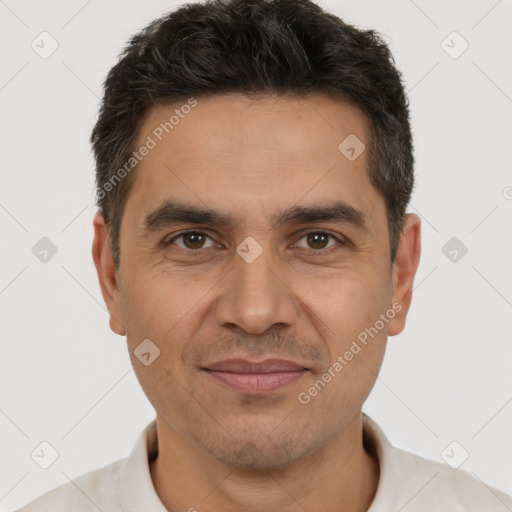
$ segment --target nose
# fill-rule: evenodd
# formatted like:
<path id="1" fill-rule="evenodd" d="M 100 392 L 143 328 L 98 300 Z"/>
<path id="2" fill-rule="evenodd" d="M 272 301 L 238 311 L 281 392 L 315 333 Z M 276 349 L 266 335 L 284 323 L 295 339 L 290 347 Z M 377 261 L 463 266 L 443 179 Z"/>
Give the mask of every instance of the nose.
<path id="1" fill-rule="evenodd" d="M 222 327 L 238 327 L 251 334 L 261 334 L 270 328 L 278 326 L 282 328 L 291 326 L 297 321 L 299 300 L 293 291 L 293 283 L 288 283 L 282 267 L 267 247 L 256 260 L 249 263 L 237 255 L 234 259 L 232 271 L 228 274 L 222 284 L 215 306 L 215 321 Z"/>

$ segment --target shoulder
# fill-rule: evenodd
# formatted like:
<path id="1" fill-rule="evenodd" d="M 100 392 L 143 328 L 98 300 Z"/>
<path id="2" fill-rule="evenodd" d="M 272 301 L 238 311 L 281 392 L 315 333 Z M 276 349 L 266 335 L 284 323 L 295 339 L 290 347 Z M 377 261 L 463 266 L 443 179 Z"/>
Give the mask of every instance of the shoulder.
<path id="1" fill-rule="evenodd" d="M 487 484 L 475 476 L 461 469 L 454 469 L 446 464 L 426 459 L 417 455 L 394 448 L 395 456 L 408 474 L 404 474 L 409 492 L 409 498 L 416 507 L 420 507 L 449 506 L 451 511 L 484 511 L 506 512 L 512 510 L 512 497 Z"/>
<path id="2" fill-rule="evenodd" d="M 55 512 L 72 510 L 78 512 L 96 512 L 100 510 L 108 510 L 114 512 L 121 509 L 119 503 L 119 473 L 122 465 L 126 459 L 122 459 L 109 465 L 82 475 L 46 493 L 25 505 L 16 512 Z"/>
<path id="3" fill-rule="evenodd" d="M 488 485 L 477 477 L 461 469 L 455 469 L 447 464 L 427 459 L 413 453 L 403 450 L 392 445 L 376 422 L 365 414 L 363 418 L 365 445 L 379 460 L 380 474 L 377 490 L 369 512 L 380 512 L 390 510 L 430 511 L 435 510 L 450 510 L 450 512 L 510 512 L 512 508 L 512 497 Z"/>

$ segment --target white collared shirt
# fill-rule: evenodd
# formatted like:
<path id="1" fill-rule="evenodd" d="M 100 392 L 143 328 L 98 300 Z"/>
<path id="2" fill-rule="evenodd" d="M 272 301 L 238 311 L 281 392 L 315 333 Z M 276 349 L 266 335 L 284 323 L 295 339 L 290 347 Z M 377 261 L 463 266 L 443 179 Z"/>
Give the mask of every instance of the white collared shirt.
<path id="1" fill-rule="evenodd" d="M 363 413 L 363 430 L 366 444 L 378 456 L 380 467 L 380 476 L 376 494 L 368 512 L 507 512 L 512 511 L 512 497 L 486 485 L 466 472 L 441 463 L 431 461 L 394 447 L 377 424 Z M 129 457 L 83 475 L 43 495 L 22 508 L 18 512 L 119 512 L 168 512 L 160 500 L 153 486 L 148 461 L 156 456 L 157 450 L 156 420 L 152 420 L 141 432 Z M 197 503 L 195 507 L 200 511 L 200 507 Z"/>

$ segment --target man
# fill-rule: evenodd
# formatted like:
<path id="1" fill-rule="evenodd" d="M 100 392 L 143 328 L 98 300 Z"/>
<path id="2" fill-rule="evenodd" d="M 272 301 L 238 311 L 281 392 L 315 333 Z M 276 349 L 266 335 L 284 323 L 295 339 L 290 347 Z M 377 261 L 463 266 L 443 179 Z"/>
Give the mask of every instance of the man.
<path id="1" fill-rule="evenodd" d="M 360 412 L 382 365 L 387 338 L 403 331 L 420 256 L 420 218 L 405 211 L 414 185 L 412 143 L 404 88 L 388 49 L 375 32 L 358 30 L 306 0 L 235 0 L 190 4 L 154 22 L 132 38 L 105 82 L 105 95 L 91 139 L 96 158 L 98 207 L 92 252 L 113 332 L 126 337 L 136 375 L 156 411 L 156 419 L 143 430 L 130 457 L 76 479 L 32 502 L 22 511 L 309 511 L 510 511 L 512 499 L 465 473 L 392 447 L 376 423 Z"/>

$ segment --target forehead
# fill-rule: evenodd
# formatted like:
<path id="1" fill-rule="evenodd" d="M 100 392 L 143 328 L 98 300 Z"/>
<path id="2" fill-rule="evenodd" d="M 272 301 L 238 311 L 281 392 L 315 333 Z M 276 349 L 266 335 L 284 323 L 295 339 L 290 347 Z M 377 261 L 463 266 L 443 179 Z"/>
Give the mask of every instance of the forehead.
<path id="1" fill-rule="evenodd" d="M 264 96 L 250 98 L 237 94 L 221 95 L 156 106 L 147 112 L 137 137 L 136 148 L 147 145 L 152 147 L 137 165 L 128 201 L 145 213 L 151 207 L 164 202 L 170 196 L 181 197 L 197 204 L 242 210 L 250 204 L 268 206 L 270 216 L 273 210 L 271 203 L 283 207 L 283 202 L 290 206 L 303 200 L 309 203 L 319 200 L 350 200 L 360 210 L 372 210 L 381 197 L 369 182 L 366 169 L 368 151 L 364 150 L 356 159 L 346 157 L 347 144 L 354 147 L 357 152 L 369 147 L 369 123 L 363 112 L 342 100 L 325 96 L 296 97 Z"/>
<path id="2" fill-rule="evenodd" d="M 287 164 L 300 163 L 301 158 L 322 155 L 338 156 L 340 142 L 348 135 L 356 135 L 361 139 L 369 139 L 369 125 L 366 115 L 358 108 L 340 99 L 323 95 L 304 97 L 287 97 L 275 95 L 264 95 L 248 97 L 240 94 L 225 94 L 203 98 L 185 100 L 169 105 L 156 105 L 147 112 L 138 135 L 137 145 L 143 144 L 149 134 L 158 146 L 148 157 L 157 156 L 167 149 L 175 152 L 175 157 L 181 161 L 187 158 L 199 158 L 206 155 L 224 153 L 228 156 L 236 156 L 266 149 L 274 159 L 280 156 Z M 243 170 L 262 171 L 260 162 L 258 168 Z M 296 155 L 291 163 L 289 159 Z M 183 144 L 187 146 L 175 147 Z M 195 106 L 191 107 L 192 100 Z"/>

